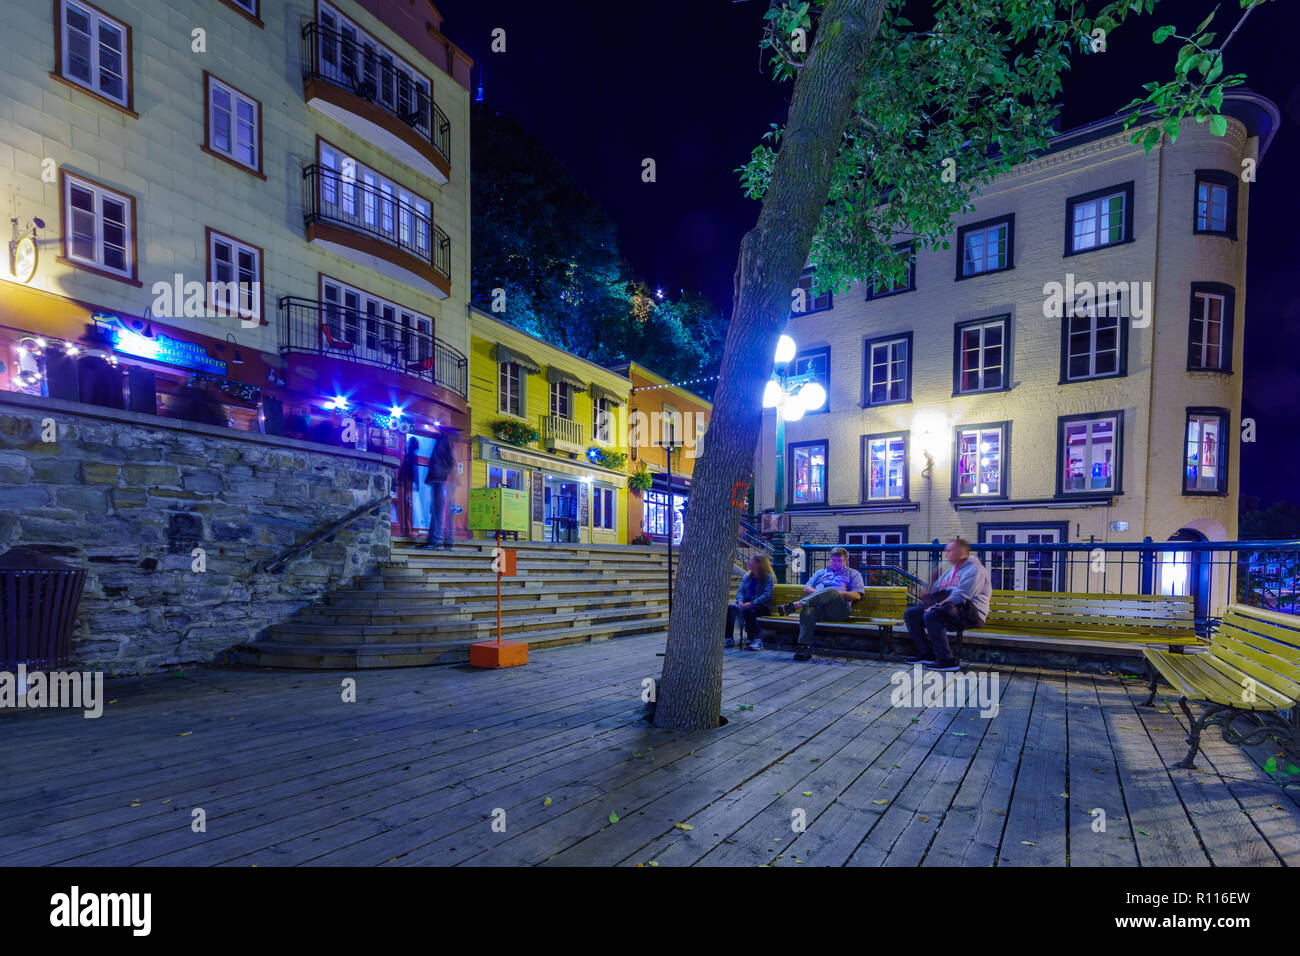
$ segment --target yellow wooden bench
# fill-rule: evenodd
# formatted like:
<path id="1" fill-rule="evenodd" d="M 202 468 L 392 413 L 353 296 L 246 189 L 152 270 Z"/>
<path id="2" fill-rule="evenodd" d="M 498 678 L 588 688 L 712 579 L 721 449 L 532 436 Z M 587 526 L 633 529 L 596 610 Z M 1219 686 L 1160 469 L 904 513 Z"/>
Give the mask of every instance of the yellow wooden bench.
<path id="1" fill-rule="evenodd" d="M 979 628 L 954 628 L 954 651 L 959 657 L 963 638 L 1054 638 L 1071 640 L 1147 644 L 1175 647 L 1200 644 L 1194 625 L 1194 606 L 1191 598 L 1186 596 L 998 590 L 992 592 L 989 616 Z M 819 626 L 837 629 L 873 630 L 887 634 L 903 626 L 903 613 L 910 602 L 905 588 L 901 587 L 865 587 L 862 600 L 855 603 L 847 622 L 825 622 Z M 804 596 L 802 585 L 775 585 L 774 604 L 790 603 Z M 763 625 L 798 625 L 797 617 L 760 617 Z"/>
<path id="2" fill-rule="evenodd" d="M 1180 693 L 1179 705 L 1189 722 L 1188 753 L 1176 766 L 1190 769 L 1206 726 L 1218 724 L 1225 741 L 1241 745 L 1260 743 L 1273 735 L 1294 753 L 1300 740 L 1294 715 L 1289 719 L 1280 712 L 1296 707 L 1300 696 L 1300 617 L 1232 603 L 1227 610 L 1207 650 L 1196 654 L 1176 654 L 1147 647 L 1143 653 L 1152 669 L 1151 690 L 1146 702 L 1151 705 L 1161 676 Z M 1199 718 L 1194 717 L 1187 702 L 1202 701 L 1207 707 Z M 1244 724 L 1244 730 L 1233 724 Z"/>
<path id="3" fill-rule="evenodd" d="M 982 627 L 964 630 L 967 636 L 982 637 L 996 636 L 1058 638 L 1079 641 L 1095 641 L 1183 646 L 1200 643 L 1194 627 L 1194 603 L 1188 596 L 1000 590 L 993 590 L 989 613 Z"/>

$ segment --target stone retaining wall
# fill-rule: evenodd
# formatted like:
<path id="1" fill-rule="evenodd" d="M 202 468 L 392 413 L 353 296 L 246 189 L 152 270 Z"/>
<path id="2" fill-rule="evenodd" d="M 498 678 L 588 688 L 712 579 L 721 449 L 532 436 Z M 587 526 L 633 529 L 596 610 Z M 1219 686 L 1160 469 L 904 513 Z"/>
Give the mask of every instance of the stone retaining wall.
<path id="1" fill-rule="evenodd" d="M 362 518 L 274 575 L 257 569 L 329 523 L 390 492 L 395 462 L 379 455 L 90 406 L 0 392 L 0 554 L 14 546 L 29 547 L 89 571 L 72 648 L 75 665 L 116 674 L 142 673 L 186 663 L 210 661 L 222 650 L 257 638 L 270 626 L 390 556 L 389 509 Z M 195 572 L 195 549 L 202 549 L 207 570 Z"/>

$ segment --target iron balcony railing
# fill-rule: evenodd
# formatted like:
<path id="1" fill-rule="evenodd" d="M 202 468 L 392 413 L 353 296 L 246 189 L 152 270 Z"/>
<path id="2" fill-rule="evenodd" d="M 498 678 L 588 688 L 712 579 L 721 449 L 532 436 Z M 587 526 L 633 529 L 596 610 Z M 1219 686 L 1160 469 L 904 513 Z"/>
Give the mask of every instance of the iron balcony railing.
<path id="1" fill-rule="evenodd" d="M 360 39 L 340 32 L 314 20 L 304 26 L 302 32 L 304 77 L 323 80 L 346 90 L 401 120 L 422 139 L 429 142 L 446 161 L 450 162 L 450 121 L 433 100 L 426 84 L 397 65 L 401 61 L 393 52 L 369 39 Z"/>
<path id="2" fill-rule="evenodd" d="M 388 368 L 447 388 L 467 398 L 467 361 L 464 355 L 435 337 L 426 318 L 405 313 L 364 311 L 341 304 L 287 296 L 278 300 L 281 352 L 313 353 L 378 367 Z"/>
<path id="3" fill-rule="evenodd" d="M 317 164 L 306 166 L 303 172 L 305 223 L 309 225 L 317 222 L 337 225 L 387 243 L 430 265 L 443 276 L 450 279 L 450 238 L 423 212 L 390 192 Z"/>
<path id="4" fill-rule="evenodd" d="M 971 543 L 972 551 L 989 570 L 994 589 L 1055 591 L 1088 594 L 1167 594 L 1193 597 L 1198 630 L 1209 632 L 1228 604 L 1236 602 L 1285 613 L 1300 614 L 1300 541 L 1156 542 L 1149 539 L 1139 542 L 1113 543 L 1087 542 L 1061 543 Z M 802 582 L 826 564 L 831 548 L 843 547 L 849 552 L 849 564 L 862 571 L 867 584 L 897 577 L 914 592 L 916 582 L 928 582 L 942 561 L 943 542 L 935 541 L 929 544 L 800 544 L 802 571 L 789 579 Z"/>

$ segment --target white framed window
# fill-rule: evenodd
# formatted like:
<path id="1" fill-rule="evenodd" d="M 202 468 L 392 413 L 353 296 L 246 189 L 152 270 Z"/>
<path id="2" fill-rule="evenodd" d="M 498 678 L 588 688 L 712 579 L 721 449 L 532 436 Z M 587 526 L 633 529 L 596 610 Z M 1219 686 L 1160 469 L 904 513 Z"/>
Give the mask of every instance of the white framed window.
<path id="1" fill-rule="evenodd" d="M 1120 417 L 1117 413 L 1091 418 L 1068 418 L 1061 421 L 1060 492 L 1066 494 L 1106 491 L 1117 492 L 1120 486 Z"/>
<path id="2" fill-rule="evenodd" d="M 813 291 L 814 269 L 807 269 L 796 282 L 796 293 L 792 297 L 791 315 L 807 314 L 827 310 L 833 308 L 833 293 L 828 290 L 818 295 L 814 295 Z"/>
<path id="3" fill-rule="evenodd" d="M 1000 389 L 1005 387 L 1006 332 L 1007 324 L 1005 317 L 994 320 L 967 324 L 959 327 L 958 332 L 957 378 L 955 392 L 959 394 Z"/>
<path id="4" fill-rule="evenodd" d="M 901 337 L 868 342 L 866 346 L 867 352 L 865 392 L 865 405 L 880 405 L 909 400 L 910 395 L 909 382 L 911 333 Z"/>
<path id="5" fill-rule="evenodd" d="M 597 485 L 593 486 L 592 511 L 592 522 L 593 528 L 609 530 L 614 530 L 617 526 L 617 522 L 615 510 L 615 490 L 611 488 Z"/>
<path id="6" fill-rule="evenodd" d="M 60 72 L 63 77 L 117 104 L 129 108 L 130 96 L 128 28 L 87 3 L 70 0 L 61 0 L 59 8 L 61 16 L 59 43 L 61 56 Z"/>
<path id="7" fill-rule="evenodd" d="M 1067 204 L 1071 226 L 1070 252 L 1080 252 L 1123 242 L 1130 237 L 1126 236 L 1129 194 L 1126 188 L 1100 195 L 1091 195 L 1069 200 Z"/>
<path id="8" fill-rule="evenodd" d="M 488 465 L 488 488 L 502 487 L 515 490 L 523 490 L 523 471 L 509 468 L 499 465 Z"/>
<path id="9" fill-rule="evenodd" d="M 869 300 L 915 290 L 916 242 L 905 242 L 894 246 L 895 254 L 903 263 L 901 274 L 896 278 L 873 278 L 866 283 L 867 296 Z"/>
<path id="10" fill-rule="evenodd" d="M 1112 376 L 1123 373 L 1124 364 L 1122 327 L 1117 304 L 1100 310 L 1093 304 L 1083 308 L 1075 308 L 1067 320 L 1064 380 L 1073 381 Z"/>
<path id="11" fill-rule="evenodd" d="M 954 471 L 954 493 L 956 497 L 1000 497 L 1006 494 L 1004 479 L 1005 425 L 987 425 L 958 428 L 956 435 L 956 467 Z"/>
<path id="12" fill-rule="evenodd" d="M 661 411 L 660 434 L 661 445 L 666 448 L 671 448 L 681 444 L 683 433 L 681 425 L 682 419 L 680 411 L 674 407 L 664 404 Z"/>
<path id="13" fill-rule="evenodd" d="M 1012 219 L 1008 218 L 960 227 L 958 241 L 960 258 L 957 279 L 1010 268 L 1012 261 Z"/>
<path id="14" fill-rule="evenodd" d="M 499 363 L 499 411 L 516 416 L 522 416 L 522 386 L 523 374 L 520 366 L 512 362 Z"/>
<path id="15" fill-rule="evenodd" d="M 74 175 L 64 173 L 65 255 L 69 260 L 133 280 L 135 272 L 133 199 Z"/>
<path id="16" fill-rule="evenodd" d="M 433 320 L 394 303 L 327 277 L 321 276 L 321 297 L 324 304 L 323 319 L 334 338 L 352 343 L 351 356 L 357 360 L 401 370 L 409 370 L 414 363 L 429 359 L 433 354 Z"/>
<path id="17" fill-rule="evenodd" d="M 993 588 L 1005 590 L 1053 591 L 1061 589 L 1063 578 L 1057 573 L 1064 568 L 1057 552 L 1032 550 L 1022 547 L 1026 545 L 1053 545 L 1063 543 L 1065 534 L 1058 528 L 1017 527 L 1011 530 L 981 529 L 981 539 L 989 544 L 1022 546 L 1014 549 L 988 549 L 984 552 Z"/>
<path id="18" fill-rule="evenodd" d="M 899 545 L 906 544 L 906 532 L 901 528 L 893 529 L 842 531 L 840 543 L 850 551 L 850 563 L 857 568 L 878 567 L 904 567 L 903 553 L 899 551 L 870 551 L 854 552 L 853 545 Z"/>
<path id="19" fill-rule="evenodd" d="M 431 254 L 431 204 L 427 201 L 331 146 L 321 143 L 320 164 L 323 170 L 320 180 L 320 196 L 321 212 L 326 218 L 345 221 L 366 232 L 374 234 L 426 258 Z"/>
<path id="20" fill-rule="evenodd" d="M 428 132 L 429 116 L 429 81 L 424 75 L 329 4 L 321 3 L 319 17 L 322 28 L 320 35 L 319 68 L 322 75 L 340 84 L 371 96 L 375 102 L 422 132 Z"/>
<path id="21" fill-rule="evenodd" d="M 567 419 L 571 418 L 571 392 L 570 387 L 566 382 L 559 381 L 550 383 L 550 415 L 557 417 Z"/>
<path id="22" fill-rule="evenodd" d="M 1183 493 L 1224 494 L 1227 489 L 1226 451 L 1227 415 L 1224 411 L 1189 409 L 1187 415 L 1184 480 Z"/>
<path id="23" fill-rule="evenodd" d="M 207 73 L 208 125 L 208 149 L 253 170 L 260 170 L 260 104 L 212 75 Z"/>
<path id="24" fill-rule="evenodd" d="M 592 403 L 593 409 L 593 418 L 592 435 L 594 440 L 606 444 L 610 443 L 613 429 L 612 424 L 613 420 L 611 406 L 608 400 L 604 398 L 594 398 Z"/>
<path id="25" fill-rule="evenodd" d="M 1196 228 L 1199 232 L 1222 233 L 1227 234 L 1230 230 L 1232 204 L 1236 202 L 1233 190 L 1226 184 L 1198 178 L 1196 202 Z"/>
<path id="26" fill-rule="evenodd" d="M 209 229 L 208 236 L 209 280 L 211 292 L 209 304 L 220 313 L 258 320 L 262 319 L 262 254 L 259 248 Z"/>
<path id="27" fill-rule="evenodd" d="M 1200 291 L 1193 292 L 1190 336 L 1189 365 L 1196 369 L 1222 369 L 1225 365 L 1225 327 L 1226 299 L 1224 295 Z"/>
<path id="28" fill-rule="evenodd" d="M 828 448 L 826 441 L 799 443 L 788 447 L 789 462 L 789 505 L 825 505 L 827 501 L 827 470 Z"/>
<path id="29" fill-rule="evenodd" d="M 895 500 L 905 500 L 908 494 L 907 477 L 907 439 L 902 433 L 893 435 L 864 436 L 864 476 L 865 500 L 869 502 Z"/>

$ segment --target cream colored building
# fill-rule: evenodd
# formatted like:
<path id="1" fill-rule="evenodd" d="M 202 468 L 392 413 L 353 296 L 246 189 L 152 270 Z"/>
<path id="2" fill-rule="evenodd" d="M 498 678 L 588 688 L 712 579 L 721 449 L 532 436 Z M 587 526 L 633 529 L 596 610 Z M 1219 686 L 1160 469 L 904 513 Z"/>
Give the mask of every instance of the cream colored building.
<path id="1" fill-rule="evenodd" d="M 1278 109 L 1260 96 L 1241 94 L 1225 99 L 1228 134 L 1218 139 L 1189 119 L 1174 145 L 1165 139 L 1146 156 L 1112 120 L 1059 135 L 1050 153 L 1000 177 L 977 196 L 975 211 L 956 220 L 949 249 L 918 254 L 910 274 L 891 291 L 856 285 L 847 292 L 814 300 L 786 326 L 799 348 L 793 371 L 813 370 L 826 381 L 827 407 L 786 425 L 785 487 L 793 541 L 856 543 L 923 543 L 960 534 L 972 541 L 1022 543 L 1236 538 L 1250 176 L 1279 123 Z M 756 468 L 759 511 L 774 508 L 775 417 L 767 410 Z M 1060 586 L 1061 582 L 1025 580 L 1034 570 L 1022 563 L 994 583 L 999 587 Z M 1084 283 L 1113 283 L 1089 306 Z"/>
<path id="2" fill-rule="evenodd" d="M 0 48 L 0 182 L 21 248 L 11 248 L 0 274 L 0 388 L 86 399 L 88 380 L 97 402 L 168 415 L 172 397 L 197 371 L 220 380 L 234 425 L 275 434 L 320 427 L 338 437 L 341 415 L 355 419 L 359 444 L 397 454 L 411 430 L 437 419 L 467 426 L 468 373 L 470 60 L 439 32 L 443 17 L 427 0 L 58 0 L 6 5 Z M 59 360 L 64 350 L 77 357 L 79 376 Z M 32 348 L 35 338 L 50 343 L 42 355 Z"/>

